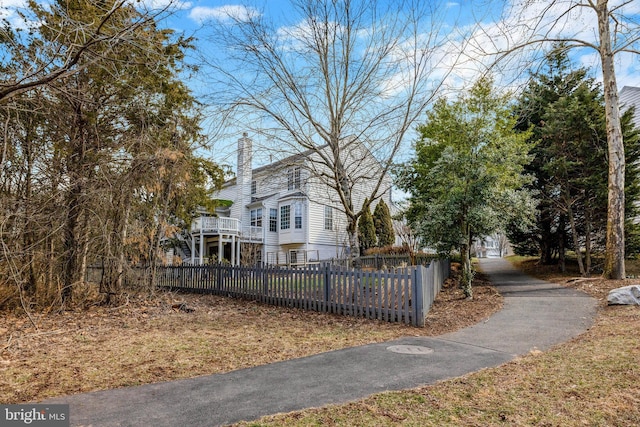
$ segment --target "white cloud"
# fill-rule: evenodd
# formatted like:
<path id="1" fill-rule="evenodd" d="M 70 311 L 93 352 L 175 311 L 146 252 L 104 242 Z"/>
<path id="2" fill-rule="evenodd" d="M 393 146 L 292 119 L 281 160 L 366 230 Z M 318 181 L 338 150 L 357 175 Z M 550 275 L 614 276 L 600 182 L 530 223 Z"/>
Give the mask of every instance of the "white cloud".
<path id="1" fill-rule="evenodd" d="M 0 8 L 4 8 L 9 7 L 9 8 L 24 7 L 27 5 L 28 1 L 26 0 L 0 0 Z"/>
<path id="2" fill-rule="evenodd" d="M 303 40 L 307 39 L 313 36 L 313 30 L 311 26 L 307 20 L 304 20 L 299 23 L 295 25 L 289 26 L 282 26 L 277 29 L 276 35 L 281 39 L 288 39 L 292 41 L 296 41 Z"/>
<path id="3" fill-rule="evenodd" d="M 228 23 L 235 20 L 240 21 L 247 21 L 260 15 L 259 11 L 257 9 L 250 7 L 238 5 L 225 5 L 227 6 L 215 7 L 207 7 L 199 6 L 192 9 L 189 14 L 189 18 L 199 23 L 202 23 L 209 20 L 214 20 L 223 23 Z"/>
<path id="4" fill-rule="evenodd" d="M 187 1 L 175 0 L 142 0 L 139 2 L 144 5 L 146 9 L 154 10 L 157 9 L 163 9 L 168 7 L 171 9 L 187 9 L 191 7 L 192 3 Z"/>
<path id="5" fill-rule="evenodd" d="M 610 1 L 609 8 L 621 7 L 620 8 L 619 12 L 627 16 L 635 15 L 640 14 L 640 2 L 636 1 L 620 0 Z"/>
<path id="6" fill-rule="evenodd" d="M 620 89 L 625 86 L 629 86 L 640 87 L 640 58 L 638 55 L 626 52 L 617 55 L 615 64 L 616 70 L 617 87 Z"/>
<path id="7" fill-rule="evenodd" d="M 597 17 L 593 9 L 585 6 L 586 0 L 565 0 L 524 2 L 513 0 L 500 19 L 487 19 L 480 24 L 473 24 L 459 32 L 466 34 L 469 44 L 464 51 L 468 59 L 465 63 L 464 72 L 460 73 L 460 65 L 456 68 L 450 80 L 462 76 L 459 81 L 464 81 L 472 75 L 474 68 L 479 73 L 503 53 L 521 46 L 506 56 L 498 66 L 493 66 L 494 76 L 498 78 L 497 84 L 513 87 L 524 82 L 530 70 L 534 70 L 539 66 L 542 53 L 549 49 L 551 43 L 535 43 L 522 48 L 531 40 L 552 39 L 571 39 L 597 45 L 599 44 Z M 616 55 L 615 62 L 618 88 L 628 85 L 640 86 L 640 56 L 622 52 Z M 602 81 L 600 58 L 598 52 L 591 47 L 573 48 L 569 53 L 576 66 L 586 68 L 597 81 Z M 640 1 L 616 0 L 610 2 L 610 8 L 624 4 L 617 12 L 623 20 L 638 22 L 640 15 Z"/>
<path id="8" fill-rule="evenodd" d="M 33 22 L 28 20 L 26 21 L 16 13 L 17 9 L 24 9 L 28 7 L 28 0 L 0 0 L 0 19 L 4 19 L 8 21 L 12 29 L 26 29 L 38 25 Z"/>

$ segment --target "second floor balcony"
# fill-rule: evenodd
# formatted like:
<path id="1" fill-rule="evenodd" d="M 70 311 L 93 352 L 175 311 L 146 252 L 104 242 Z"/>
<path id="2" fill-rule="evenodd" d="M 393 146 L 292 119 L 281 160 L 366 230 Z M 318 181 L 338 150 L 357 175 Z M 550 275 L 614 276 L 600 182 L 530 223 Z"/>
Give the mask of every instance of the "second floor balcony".
<path id="1" fill-rule="evenodd" d="M 263 228 L 255 226 L 243 226 L 238 219 L 223 217 L 207 217 L 203 216 L 193 220 L 191 227 L 191 234 L 201 233 L 208 235 L 235 235 L 242 241 L 258 243 L 263 241 Z"/>
<path id="2" fill-rule="evenodd" d="M 241 229 L 239 220 L 233 218 L 213 217 L 206 217 L 202 216 L 193 220 L 191 227 L 191 232 L 194 233 L 201 232 L 205 233 L 224 234 L 232 234 L 239 235 Z"/>

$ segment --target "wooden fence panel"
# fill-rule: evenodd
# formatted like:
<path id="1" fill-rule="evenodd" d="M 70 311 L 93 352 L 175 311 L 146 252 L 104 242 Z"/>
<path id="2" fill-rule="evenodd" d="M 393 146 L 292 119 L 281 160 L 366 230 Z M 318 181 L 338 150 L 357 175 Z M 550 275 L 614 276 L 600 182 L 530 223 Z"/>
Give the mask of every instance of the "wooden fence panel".
<path id="1" fill-rule="evenodd" d="M 156 274 L 157 287 L 256 300 L 267 304 L 389 321 L 423 326 L 425 317 L 443 283 L 449 276 L 449 260 L 432 260 L 428 267 L 420 266 L 383 271 L 364 271 L 327 264 L 302 268 L 285 268 L 273 266 L 261 267 L 237 267 L 217 265 L 159 267 Z M 93 277 L 99 276 L 92 270 Z"/>

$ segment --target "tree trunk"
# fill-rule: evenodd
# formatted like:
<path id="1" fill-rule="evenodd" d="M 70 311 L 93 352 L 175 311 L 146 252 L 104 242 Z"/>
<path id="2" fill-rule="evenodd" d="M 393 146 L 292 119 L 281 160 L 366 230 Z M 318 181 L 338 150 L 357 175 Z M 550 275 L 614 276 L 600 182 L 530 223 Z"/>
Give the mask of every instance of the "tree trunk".
<path id="1" fill-rule="evenodd" d="M 89 246 L 89 217 L 86 213 L 83 215 L 82 222 L 81 239 L 79 247 L 80 261 L 79 271 L 78 276 L 79 276 L 79 280 L 83 282 L 86 281 L 87 274 L 87 269 Z"/>
<path id="2" fill-rule="evenodd" d="M 473 274 L 471 263 L 471 235 L 469 227 L 466 223 L 463 227 L 465 232 L 464 242 L 460 249 L 463 271 L 462 269 L 461 287 L 467 300 L 473 298 L 472 286 Z"/>
<path id="3" fill-rule="evenodd" d="M 28 126 L 24 145 L 24 149 L 26 164 L 25 189 L 24 194 L 24 231 L 23 242 L 24 246 L 23 250 L 25 255 L 24 261 L 28 266 L 28 277 L 24 289 L 27 294 L 32 294 L 36 292 L 35 255 L 34 246 L 36 240 L 34 226 L 31 222 L 33 216 L 32 207 L 33 199 L 32 201 L 33 158 L 31 133 L 32 127 L 32 121 L 28 121 Z"/>
<path id="4" fill-rule="evenodd" d="M 621 129 L 618 94 L 614 64 L 614 56 L 612 50 L 609 23 L 608 0 L 598 0 L 596 8 L 600 41 L 600 54 L 602 65 L 609 162 L 608 189 L 608 206 L 605 260 L 604 264 L 603 277 L 611 279 L 624 279 L 626 275 L 625 268 L 624 220 L 625 204 L 624 184 L 625 178 L 625 159 L 623 139 Z"/>
<path id="5" fill-rule="evenodd" d="M 4 126 L 3 145 L 2 151 L 0 153 L 0 170 L 3 170 L 5 161 L 6 161 L 9 144 L 9 127 L 11 115 L 7 114 Z"/>
<path id="6" fill-rule="evenodd" d="M 347 231 L 349 242 L 350 265 L 355 268 L 360 268 L 360 247 L 358 238 L 357 227 L 357 219 L 349 217 L 347 227 Z"/>
<path id="7" fill-rule="evenodd" d="M 70 190 L 67 199 L 68 210 L 65 223 L 64 230 L 63 279 L 61 296 L 63 308 L 72 302 L 72 291 L 77 277 L 78 251 L 77 229 L 80 207 L 79 197 L 81 190 L 80 184 L 75 184 Z"/>
<path id="8" fill-rule="evenodd" d="M 54 285 L 54 263 L 56 262 L 55 257 L 56 253 L 55 252 L 55 244 L 53 236 L 49 235 L 46 239 L 47 245 L 46 243 L 47 248 L 46 253 L 47 253 L 46 258 L 48 262 L 47 269 L 47 281 L 46 285 L 50 287 Z"/>
<path id="9" fill-rule="evenodd" d="M 358 237 L 358 226 L 357 228 L 358 217 L 354 210 L 352 195 L 349 177 L 342 161 L 340 149 L 340 140 L 339 136 L 332 136 L 330 143 L 334 167 L 333 172 L 339 198 L 342 205 L 344 207 L 347 218 L 347 231 L 349 242 L 349 249 L 350 263 L 352 267 L 357 268 L 360 266 L 360 243 Z"/>
<path id="10" fill-rule="evenodd" d="M 540 255 L 540 261 L 542 265 L 551 265 L 553 262 L 553 250 L 551 226 L 551 220 L 547 217 L 541 220 L 541 224 Z M 544 209 L 543 212 L 544 215 Z"/>
<path id="11" fill-rule="evenodd" d="M 572 235 L 573 242 L 579 269 L 581 276 L 586 277 L 581 250 L 579 243 L 578 236 L 576 228 L 573 210 L 570 205 L 570 200 L 566 201 L 568 208 L 568 214 Z"/>
<path id="12" fill-rule="evenodd" d="M 123 279 L 125 272 L 125 251 L 126 243 L 128 232 L 128 222 L 130 214 L 131 208 L 130 204 L 126 202 L 124 217 L 120 226 L 120 233 L 118 241 L 117 250 L 118 263 L 117 266 L 117 278 L 115 286 L 117 292 L 121 292 L 123 285 Z"/>
<path id="13" fill-rule="evenodd" d="M 161 240 L 163 232 L 164 224 L 164 216 L 159 219 L 155 232 L 154 239 L 151 244 L 150 252 L 149 257 L 149 265 L 148 288 L 149 293 L 153 294 L 155 290 L 157 272 L 157 268 L 159 264 L 159 254 L 161 246 Z M 235 250 L 233 247 L 231 251 Z"/>
<path id="14" fill-rule="evenodd" d="M 559 219 L 558 231 L 557 232 L 559 237 L 558 254 L 559 261 L 558 265 L 559 265 L 560 272 L 564 273 L 566 270 L 566 261 L 565 257 L 566 253 L 566 224 L 565 222 L 566 220 L 564 215 L 561 215 Z"/>
<path id="15" fill-rule="evenodd" d="M 590 277 L 591 267 L 591 255 L 592 223 L 592 213 L 590 209 L 586 209 L 585 214 L 585 269 L 586 277 Z"/>
<path id="16" fill-rule="evenodd" d="M 158 214 L 157 223 L 153 239 L 150 243 L 149 266 L 150 270 L 148 280 L 148 291 L 151 293 L 155 292 L 157 269 L 159 262 L 159 255 L 161 247 L 161 242 L 164 232 L 165 224 L 169 208 L 170 195 L 172 191 L 172 185 L 170 180 L 163 183 L 163 190 L 161 193 L 161 203 L 160 210 Z M 219 260 L 222 260 L 222 254 L 219 254 Z M 233 247 L 232 251 L 236 249 Z"/>
<path id="17" fill-rule="evenodd" d="M 67 210 L 63 232 L 63 279 L 61 296 L 62 308 L 71 303 L 73 287 L 79 278 L 78 267 L 80 252 L 80 241 L 78 229 L 79 222 L 82 216 L 83 202 L 83 194 L 86 187 L 85 161 L 86 151 L 88 145 L 87 124 L 83 116 L 82 104 L 74 104 L 74 122 L 71 128 L 75 131 L 75 135 L 70 136 L 72 148 L 67 156 L 68 179 L 70 184 L 66 197 Z"/>

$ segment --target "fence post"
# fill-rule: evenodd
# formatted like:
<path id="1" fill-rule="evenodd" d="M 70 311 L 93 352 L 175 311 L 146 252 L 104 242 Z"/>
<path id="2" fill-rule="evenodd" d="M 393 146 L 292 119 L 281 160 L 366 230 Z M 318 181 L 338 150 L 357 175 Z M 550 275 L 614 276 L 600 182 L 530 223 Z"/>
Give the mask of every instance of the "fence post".
<path id="1" fill-rule="evenodd" d="M 264 265 L 260 267 L 262 271 L 262 281 L 263 281 L 261 302 L 265 303 L 269 301 L 269 275 L 270 277 L 269 271 L 269 267 L 265 265 Z"/>
<path id="2" fill-rule="evenodd" d="M 437 292 L 436 288 L 437 284 L 436 275 L 437 265 L 438 265 L 437 261 L 431 261 L 428 267 L 425 268 L 426 272 L 424 285 L 428 292 L 427 293 L 425 301 L 425 310 L 428 312 L 434 301 L 438 292 Z"/>
<path id="3" fill-rule="evenodd" d="M 420 327 L 425 327 L 425 316 L 426 316 L 424 304 L 423 270 L 423 266 L 417 266 L 413 269 L 412 280 L 412 292 L 415 296 L 414 303 L 414 314 L 413 325 Z"/>
<path id="4" fill-rule="evenodd" d="M 222 294 L 222 290 L 223 272 L 223 267 L 221 263 L 217 263 L 216 266 L 217 275 L 216 280 L 216 294 L 220 295 Z"/>
<path id="5" fill-rule="evenodd" d="M 324 271 L 324 296 L 323 294 L 324 302 L 324 311 L 329 312 L 330 297 L 331 275 L 331 264 L 326 264 Z"/>

